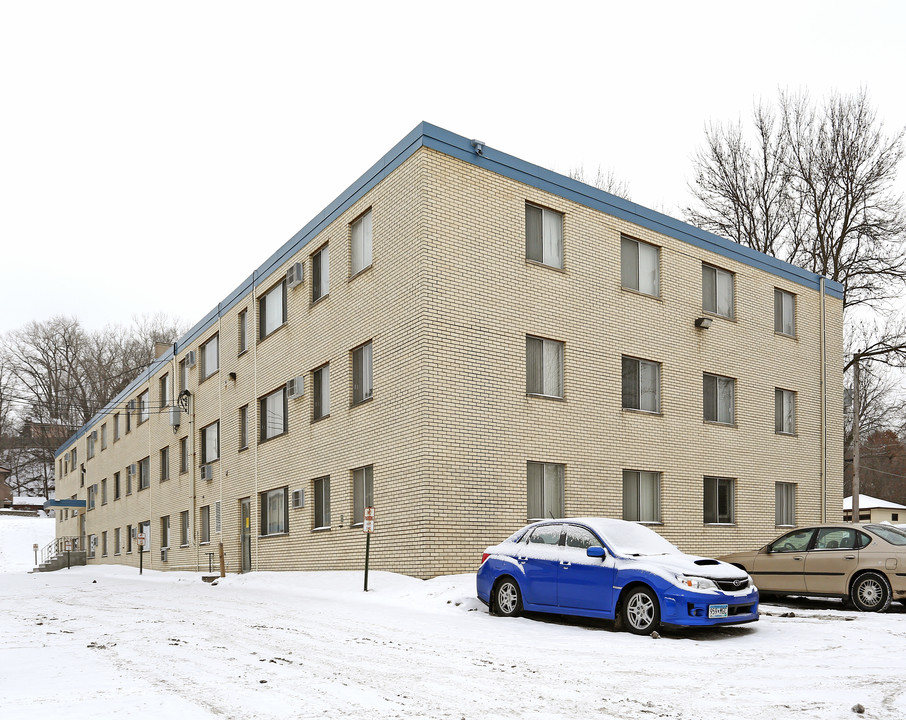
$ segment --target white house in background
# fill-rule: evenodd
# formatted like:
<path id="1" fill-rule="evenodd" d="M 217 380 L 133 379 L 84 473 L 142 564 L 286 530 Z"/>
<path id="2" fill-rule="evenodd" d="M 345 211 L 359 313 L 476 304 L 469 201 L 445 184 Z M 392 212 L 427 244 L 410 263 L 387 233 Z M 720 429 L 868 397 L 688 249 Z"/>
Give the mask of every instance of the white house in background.
<path id="1" fill-rule="evenodd" d="M 859 522 L 880 522 L 884 521 L 899 522 L 906 520 L 906 506 L 865 495 L 859 494 Z M 852 496 L 843 499 L 844 521 L 850 521 L 852 517 Z"/>

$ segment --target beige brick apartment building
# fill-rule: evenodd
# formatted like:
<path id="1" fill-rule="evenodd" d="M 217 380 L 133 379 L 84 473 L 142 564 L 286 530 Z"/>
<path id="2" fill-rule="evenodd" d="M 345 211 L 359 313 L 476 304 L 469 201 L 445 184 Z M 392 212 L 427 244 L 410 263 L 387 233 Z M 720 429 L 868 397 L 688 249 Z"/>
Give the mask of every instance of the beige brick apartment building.
<path id="1" fill-rule="evenodd" d="M 842 288 L 837 284 L 424 122 L 276 253 L 57 452 L 57 497 L 87 500 L 86 511 L 58 511 L 57 535 L 82 537 L 94 562 L 138 564 L 137 532 L 149 535 L 143 565 L 157 569 L 207 569 L 209 555 L 222 541 L 229 570 L 360 569 L 364 555 L 363 506 L 377 508 L 371 567 L 424 577 L 476 569 L 483 550 L 534 517 L 599 515 L 647 522 L 686 551 L 713 554 L 749 547 L 789 526 L 838 516 L 842 500 Z"/>

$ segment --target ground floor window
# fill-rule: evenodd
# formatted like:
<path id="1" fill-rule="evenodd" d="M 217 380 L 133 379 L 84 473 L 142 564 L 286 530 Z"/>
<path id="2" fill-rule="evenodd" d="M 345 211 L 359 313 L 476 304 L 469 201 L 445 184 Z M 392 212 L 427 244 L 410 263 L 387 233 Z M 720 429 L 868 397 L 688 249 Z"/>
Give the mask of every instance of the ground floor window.
<path id="1" fill-rule="evenodd" d="M 730 478 L 712 477 L 704 477 L 703 506 L 703 518 L 705 524 L 731 524 L 735 522 L 735 480 Z"/>
<path id="2" fill-rule="evenodd" d="M 314 480 L 313 485 L 315 502 L 314 513 L 314 529 L 330 528 L 330 477 L 323 477 Z"/>
<path id="3" fill-rule="evenodd" d="M 280 534 L 288 532 L 287 488 L 285 487 L 261 493 L 260 501 L 261 511 L 261 519 L 260 526 L 262 535 L 269 535 Z"/>
<path id="4" fill-rule="evenodd" d="M 536 462 L 527 462 L 527 515 L 530 520 L 541 519 L 559 518 L 564 516 L 563 501 L 564 465 L 560 464 Z"/>
<path id="5" fill-rule="evenodd" d="M 364 467 L 358 468 L 352 471 L 353 477 L 353 492 L 354 504 L 353 523 L 360 526 L 364 521 L 364 511 L 365 507 L 373 506 L 373 466 L 369 465 Z"/>
<path id="6" fill-rule="evenodd" d="M 623 520 L 656 523 L 660 522 L 660 473 L 648 471 L 623 470 Z"/>
<path id="7" fill-rule="evenodd" d="M 795 491 L 796 487 L 794 483 L 778 482 L 775 485 L 775 524 L 778 526 L 795 526 Z"/>
<path id="8" fill-rule="evenodd" d="M 200 543 L 210 543 L 210 506 L 208 505 L 200 508 Z"/>

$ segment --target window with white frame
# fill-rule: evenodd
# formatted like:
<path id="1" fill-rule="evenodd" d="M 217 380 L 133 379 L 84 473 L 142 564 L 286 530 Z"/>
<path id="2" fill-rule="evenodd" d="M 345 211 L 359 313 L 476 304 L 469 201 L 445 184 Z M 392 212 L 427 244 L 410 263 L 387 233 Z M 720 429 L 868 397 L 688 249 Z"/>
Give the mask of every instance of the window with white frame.
<path id="1" fill-rule="evenodd" d="M 89 534 L 87 537 L 88 547 L 87 554 L 88 552 L 88 558 L 95 558 L 96 554 L 97 540 L 97 536 L 93 534 Z"/>
<path id="2" fill-rule="evenodd" d="M 138 462 L 138 476 L 139 490 L 146 489 L 150 486 L 150 457 L 146 457 Z"/>
<path id="3" fill-rule="evenodd" d="M 265 536 L 270 535 L 283 534 L 288 532 L 288 520 L 287 487 L 261 492 L 260 499 L 261 514 L 260 529 L 261 535 Z"/>
<path id="4" fill-rule="evenodd" d="M 93 510 L 96 505 L 97 489 L 97 485 L 92 485 L 88 487 L 87 496 L 87 510 Z"/>
<path id="5" fill-rule="evenodd" d="M 259 298 L 259 339 L 264 339 L 286 322 L 286 285 L 284 279 Z"/>
<path id="6" fill-rule="evenodd" d="M 107 492 L 107 478 L 101 480 L 100 486 L 101 504 L 106 505 L 108 501 Z"/>
<path id="7" fill-rule="evenodd" d="M 731 425 L 735 423 L 735 379 L 706 373 L 703 376 L 703 416 L 705 421 Z"/>
<path id="8" fill-rule="evenodd" d="M 119 500 L 121 496 L 121 476 L 120 472 L 116 472 L 113 477 L 114 493 L 114 501 Z"/>
<path id="9" fill-rule="evenodd" d="M 95 454 L 95 444 L 94 436 L 93 432 L 88 432 L 86 439 L 87 459 L 92 459 Z"/>
<path id="10" fill-rule="evenodd" d="M 623 470 L 623 520 L 647 523 L 660 523 L 660 472 Z"/>
<path id="11" fill-rule="evenodd" d="M 241 355 L 248 350 L 247 343 L 247 309 L 243 309 L 238 314 L 238 355 Z"/>
<path id="12" fill-rule="evenodd" d="M 189 532 L 190 528 L 189 519 L 189 511 L 185 510 L 180 513 L 180 545 L 186 548 L 189 544 Z"/>
<path id="13" fill-rule="evenodd" d="M 101 426 L 101 450 L 105 450 L 108 444 L 107 439 L 107 427 L 106 423 Z"/>
<path id="14" fill-rule="evenodd" d="M 201 358 L 200 375 L 200 380 L 204 380 L 216 373 L 219 369 L 219 336 L 216 334 L 201 346 L 200 351 Z"/>
<path id="15" fill-rule="evenodd" d="M 373 357 L 372 342 L 370 341 L 352 350 L 353 383 L 352 392 L 352 404 L 355 405 L 371 398 L 373 394 L 373 378 L 372 369 Z"/>
<path id="16" fill-rule="evenodd" d="M 138 415 L 137 424 L 141 424 L 148 420 L 150 415 L 149 391 L 146 390 L 138 396 Z"/>
<path id="17" fill-rule="evenodd" d="M 735 522 L 735 480 L 731 478 L 715 477 L 705 477 L 703 487 L 703 518 L 705 524 L 731 524 Z"/>
<path id="18" fill-rule="evenodd" d="M 185 436 L 179 440 L 180 456 L 180 468 L 179 470 L 180 474 L 188 473 L 189 467 L 188 436 Z"/>
<path id="19" fill-rule="evenodd" d="M 160 549 L 168 549 L 170 545 L 170 516 L 169 515 L 161 517 L 160 522 L 161 539 L 160 542 Z M 146 547 L 148 542 L 146 537 Z"/>
<path id="20" fill-rule="evenodd" d="M 122 550 L 121 533 L 121 527 L 114 528 L 114 555 L 120 555 Z"/>
<path id="21" fill-rule="evenodd" d="M 120 416 L 119 413 L 115 413 L 112 420 L 113 426 L 113 438 L 114 442 L 120 439 L 120 424 L 119 420 Z"/>
<path id="22" fill-rule="evenodd" d="M 364 521 L 364 509 L 374 505 L 373 494 L 373 465 L 363 466 L 352 471 L 353 489 L 353 501 L 354 505 L 353 516 L 353 525 L 361 525 Z"/>
<path id="23" fill-rule="evenodd" d="M 126 553 L 132 553 L 133 525 L 127 525 L 125 529 L 126 529 Z"/>
<path id="24" fill-rule="evenodd" d="M 702 302 L 704 311 L 729 318 L 734 318 L 734 278 L 733 273 L 702 263 Z"/>
<path id="25" fill-rule="evenodd" d="M 778 526 L 795 526 L 795 508 L 796 486 L 794 483 L 782 482 L 775 482 L 775 524 Z"/>
<path id="26" fill-rule="evenodd" d="M 126 472 L 126 487 L 125 492 L 126 496 L 131 495 L 132 491 L 133 480 L 133 476 L 137 471 L 137 464 L 134 464 L 127 467 Z"/>
<path id="27" fill-rule="evenodd" d="M 287 411 L 286 388 L 282 387 L 259 400 L 260 436 L 260 442 L 265 441 L 283 434 L 288 431 L 287 418 Z"/>
<path id="28" fill-rule="evenodd" d="M 139 524 L 137 529 L 139 533 L 144 535 L 144 545 L 139 548 L 140 552 L 150 552 L 151 548 L 151 534 L 150 529 L 151 523 L 149 519 Z"/>
<path id="29" fill-rule="evenodd" d="M 325 417 L 330 414 L 330 368 L 328 363 L 312 372 L 313 407 L 313 420 L 317 420 Z"/>
<path id="30" fill-rule="evenodd" d="M 660 412 L 659 388 L 660 380 L 660 363 L 630 357 L 622 356 L 622 407 L 626 409 L 632 409 L 655 413 Z"/>
<path id="31" fill-rule="evenodd" d="M 248 448 L 248 405 L 244 405 L 239 410 L 239 448 L 240 450 Z"/>
<path id="32" fill-rule="evenodd" d="M 179 388 L 181 392 L 188 389 L 189 366 L 187 357 L 179 361 Z"/>
<path id="33" fill-rule="evenodd" d="M 563 268 L 563 215 L 564 214 L 526 202 L 525 207 L 526 237 L 526 259 L 553 267 Z"/>
<path id="34" fill-rule="evenodd" d="M 312 302 L 315 302 L 327 295 L 330 289 L 329 272 L 329 245 L 325 245 L 316 253 L 312 257 Z"/>
<path id="35" fill-rule="evenodd" d="M 108 531 L 102 531 L 101 536 L 102 540 L 101 541 L 102 556 L 104 557 L 108 555 Z"/>
<path id="36" fill-rule="evenodd" d="M 169 480 L 170 476 L 169 446 L 160 449 L 159 454 L 160 480 L 162 482 Z"/>
<path id="37" fill-rule="evenodd" d="M 796 392 L 779 388 L 775 388 L 775 432 L 779 434 L 795 434 L 796 430 Z"/>
<path id="38" fill-rule="evenodd" d="M 621 236 L 621 284 L 623 288 L 634 290 L 652 296 L 659 296 L 659 262 L 660 248 L 654 245 L 625 236 Z"/>
<path id="39" fill-rule="evenodd" d="M 564 465 L 560 464 L 537 462 L 529 461 L 527 465 L 527 515 L 529 520 L 559 518 L 564 516 L 563 502 L 564 492 Z"/>
<path id="40" fill-rule="evenodd" d="M 564 346 L 563 342 L 530 336 L 526 336 L 526 392 L 530 394 L 561 398 L 564 396 L 563 382 Z"/>
<path id="41" fill-rule="evenodd" d="M 219 459 L 219 421 L 214 422 L 201 429 L 202 464 L 210 463 Z"/>
<path id="42" fill-rule="evenodd" d="M 774 332 L 790 336 L 795 336 L 796 332 L 795 320 L 796 296 L 786 291 L 774 288 Z"/>
<path id="43" fill-rule="evenodd" d="M 211 528 L 210 505 L 200 507 L 200 544 L 206 544 L 210 542 Z"/>
<path id="44" fill-rule="evenodd" d="M 167 373 L 159 378 L 159 395 L 160 407 L 163 408 L 167 407 L 171 399 L 170 396 L 170 389 L 169 374 Z"/>
<path id="45" fill-rule="evenodd" d="M 328 475 L 324 477 L 318 478 L 313 481 L 314 507 L 314 529 L 322 529 L 330 527 L 330 479 Z"/>
<path id="46" fill-rule="evenodd" d="M 372 212 L 370 208 L 351 224 L 350 235 L 351 254 L 350 269 L 350 277 L 354 276 L 372 264 Z"/>

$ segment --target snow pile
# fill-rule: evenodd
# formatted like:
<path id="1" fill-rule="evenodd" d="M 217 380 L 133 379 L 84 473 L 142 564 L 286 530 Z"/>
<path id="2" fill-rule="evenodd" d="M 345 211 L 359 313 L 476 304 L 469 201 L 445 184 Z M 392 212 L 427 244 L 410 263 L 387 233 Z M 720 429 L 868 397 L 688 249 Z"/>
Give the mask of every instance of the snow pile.
<path id="1" fill-rule="evenodd" d="M 0 518 L 0 573 L 15 572 L 25 572 L 33 570 L 35 565 L 34 543 L 39 546 L 39 562 L 41 550 L 54 539 L 55 529 L 53 518 L 4 516 Z"/>

